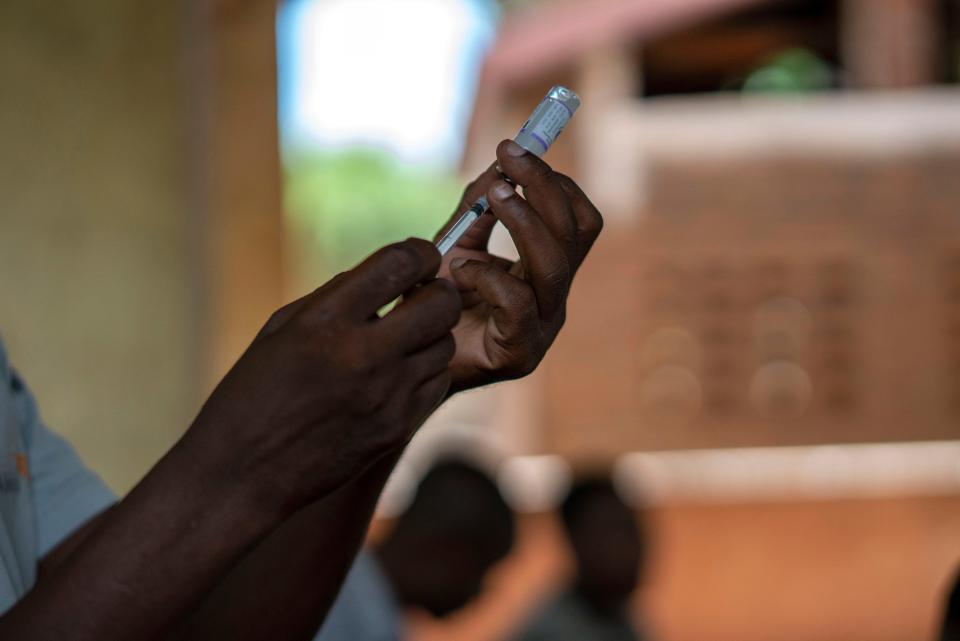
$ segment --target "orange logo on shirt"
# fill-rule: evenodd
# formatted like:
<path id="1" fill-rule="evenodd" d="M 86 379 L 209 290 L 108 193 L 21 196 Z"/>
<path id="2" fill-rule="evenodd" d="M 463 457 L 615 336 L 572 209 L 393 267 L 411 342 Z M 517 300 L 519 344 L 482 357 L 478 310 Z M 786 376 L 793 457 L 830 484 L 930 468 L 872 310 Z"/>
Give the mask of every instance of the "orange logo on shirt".
<path id="1" fill-rule="evenodd" d="M 22 453 L 13 453 L 12 455 L 15 461 L 18 474 L 25 479 L 29 479 L 29 465 L 27 456 Z"/>

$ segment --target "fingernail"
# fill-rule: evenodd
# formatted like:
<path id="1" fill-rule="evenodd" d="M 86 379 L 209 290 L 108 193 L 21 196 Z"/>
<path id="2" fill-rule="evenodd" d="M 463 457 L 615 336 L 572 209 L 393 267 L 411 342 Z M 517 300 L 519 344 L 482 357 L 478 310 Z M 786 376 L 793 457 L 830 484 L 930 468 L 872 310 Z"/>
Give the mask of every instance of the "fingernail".
<path id="1" fill-rule="evenodd" d="M 509 141 L 505 147 L 505 150 L 507 154 L 514 157 L 518 157 L 524 155 L 529 152 L 525 149 L 514 141 Z"/>
<path id="2" fill-rule="evenodd" d="M 496 181 L 490 191 L 496 200 L 506 200 L 515 194 L 515 191 L 513 187 L 504 181 Z"/>
<path id="3" fill-rule="evenodd" d="M 459 269 L 465 265 L 467 261 L 467 259 L 460 257 L 451 260 L 450 265 L 451 269 Z"/>

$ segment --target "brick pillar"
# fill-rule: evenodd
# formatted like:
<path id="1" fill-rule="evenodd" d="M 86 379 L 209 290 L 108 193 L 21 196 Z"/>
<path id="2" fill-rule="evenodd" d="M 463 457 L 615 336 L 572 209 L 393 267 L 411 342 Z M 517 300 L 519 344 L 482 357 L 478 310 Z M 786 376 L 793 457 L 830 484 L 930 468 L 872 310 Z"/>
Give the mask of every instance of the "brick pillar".
<path id="1" fill-rule="evenodd" d="M 936 0 L 847 0 L 844 5 L 844 57 L 851 87 L 876 89 L 911 87 L 931 84 L 935 79 L 937 60 L 938 25 Z"/>
<path id="2" fill-rule="evenodd" d="M 608 223 L 633 221 L 637 215 L 636 206 L 642 186 L 636 178 L 640 175 L 639 158 L 635 145 L 631 145 L 617 125 L 624 118 L 624 112 L 641 103 L 636 99 L 642 83 L 638 56 L 627 46 L 620 45 L 598 48 L 583 57 L 578 66 L 576 87 L 584 102 L 571 129 L 571 135 L 576 142 L 578 163 L 577 176 L 598 207 L 603 211 Z"/>
<path id="3" fill-rule="evenodd" d="M 277 113 L 277 82 L 275 29 L 276 3 L 223 1 L 209 17 L 208 48 L 205 56 L 208 74 L 206 86 L 196 88 L 205 94 L 208 146 L 204 171 L 206 202 L 202 252 L 206 265 L 207 293 L 204 336 L 207 388 L 215 384 L 245 348 L 271 313 L 282 304 L 284 286 L 282 194 Z"/>

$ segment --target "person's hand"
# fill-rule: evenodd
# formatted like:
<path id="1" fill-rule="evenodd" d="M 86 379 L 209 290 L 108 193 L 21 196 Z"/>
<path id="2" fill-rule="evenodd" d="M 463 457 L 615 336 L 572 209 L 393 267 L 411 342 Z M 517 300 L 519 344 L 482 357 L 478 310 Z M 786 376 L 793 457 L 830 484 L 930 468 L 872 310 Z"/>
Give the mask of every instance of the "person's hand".
<path id="1" fill-rule="evenodd" d="M 461 300 L 451 283 L 434 277 L 440 265 L 440 255 L 430 242 L 413 239 L 383 248 L 354 269 L 339 275 L 321 288 L 275 313 L 242 357 L 213 392 L 184 440 L 204 453 L 197 459 L 225 473 L 228 481 L 250 487 L 256 499 L 279 509 L 294 509 L 341 486 L 384 455 L 402 448 L 427 416 L 443 401 L 450 385 L 449 363 L 455 350 L 451 330 L 458 321 Z M 403 294 L 403 301 L 382 319 L 377 311 Z"/>
<path id="2" fill-rule="evenodd" d="M 451 365 L 454 392 L 501 380 L 523 377 L 535 369 L 558 334 L 565 320 L 567 298 L 574 276 L 603 227 L 602 216 L 572 179 L 554 171 L 542 160 L 510 141 L 501 142 L 496 152 L 501 172 L 524 190 L 521 197 L 493 166 L 468 186 L 454 216 L 438 238 L 465 209 L 486 193 L 493 214 L 485 214 L 444 258 L 440 276 L 453 280 L 463 296 L 463 312 L 454 332 L 457 350 Z M 489 253 L 486 245 L 497 219 L 504 224 L 518 249 L 520 260 L 514 263 Z"/>

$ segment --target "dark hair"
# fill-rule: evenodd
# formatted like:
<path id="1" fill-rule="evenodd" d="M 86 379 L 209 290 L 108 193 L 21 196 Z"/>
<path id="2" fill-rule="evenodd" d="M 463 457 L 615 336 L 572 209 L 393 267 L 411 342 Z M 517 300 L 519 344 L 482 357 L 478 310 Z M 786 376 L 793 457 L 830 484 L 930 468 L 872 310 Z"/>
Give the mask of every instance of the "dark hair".
<path id="1" fill-rule="evenodd" d="M 629 511 L 629 507 L 623 502 L 612 481 L 608 476 L 594 476 L 582 477 L 573 484 L 561 506 L 561 515 L 565 527 L 569 532 L 579 524 L 581 515 L 586 507 L 598 499 L 611 499 L 624 506 L 624 510 Z"/>
<path id="2" fill-rule="evenodd" d="M 960 573 L 958 573 L 952 586 L 951 591 L 946 598 L 943 626 L 940 641 L 960 641 Z"/>
<path id="3" fill-rule="evenodd" d="M 425 533 L 462 538 L 477 542 L 484 546 L 492 557 L 500 558 L 508 554 L 514 542 L 514 515 L 504 499 L 495 481 L 479 468 L 463 460 L 448 458 L 435 463 L 419 483 L 413 500 L 408 508 L 399 518 L 397 527 L 419 534 Z"/>
<path id="4" fill-rule="evenodd" d="M 560 509 L 566 536 L 577 567 L 577 589 L 599 603 L 616 603 L 621 605 L 643 580 L 645 562 L 648 556 L 648 543 L 644 526 L 633 509 L 622 500 L 609 476 L 583 477 L 574 483 Z"/>

